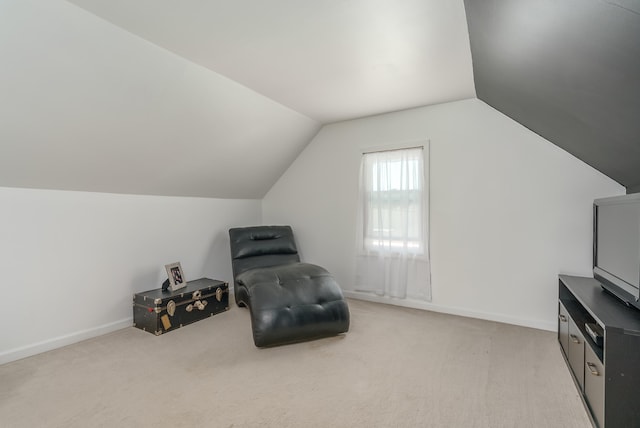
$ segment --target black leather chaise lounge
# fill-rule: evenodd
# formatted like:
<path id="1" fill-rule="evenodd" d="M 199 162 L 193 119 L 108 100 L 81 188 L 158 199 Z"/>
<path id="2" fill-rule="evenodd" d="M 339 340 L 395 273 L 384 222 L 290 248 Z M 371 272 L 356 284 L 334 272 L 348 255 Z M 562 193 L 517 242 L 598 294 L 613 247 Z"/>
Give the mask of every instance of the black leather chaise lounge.
<path id="1" fill-rule="evenodd" d="M 257 347 L 273 346 L 336 335 L 348 331 L 350 317 L 347 304 L 343 297 L 341 289 L 331 275 L 322 267 L 300 262 L 292 230 L 289 226 L 255 226 L 257 227 L 234 228 L 229 230 L 231 252 L 234 281 L 234 294 L 238 306 L 247 306 L 250 311 L 254 342 Z"/>

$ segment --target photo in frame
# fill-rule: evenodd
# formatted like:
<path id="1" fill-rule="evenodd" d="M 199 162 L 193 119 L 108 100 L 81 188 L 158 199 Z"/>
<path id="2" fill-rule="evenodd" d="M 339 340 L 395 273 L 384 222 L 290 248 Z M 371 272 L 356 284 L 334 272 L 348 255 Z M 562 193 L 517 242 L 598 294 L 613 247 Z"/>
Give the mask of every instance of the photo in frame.
<path id="1" fill-rule="evenodd" d="M 187 283 L 180 262 L 164 265 L 168 276 L 169 282 L 169 288 L 172 292 L 181 288 L 186 287 Z"/>

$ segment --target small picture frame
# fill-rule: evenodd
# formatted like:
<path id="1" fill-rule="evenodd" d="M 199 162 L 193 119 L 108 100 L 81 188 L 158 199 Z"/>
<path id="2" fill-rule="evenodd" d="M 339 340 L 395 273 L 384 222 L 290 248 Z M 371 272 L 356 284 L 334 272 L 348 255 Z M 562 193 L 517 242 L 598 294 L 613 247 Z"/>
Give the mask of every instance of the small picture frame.
<path id="1" fill-rule="evenodd" d="M 168 276 L 169 282 L 169 287 L 171 291 L 174 291 L 187 286 L 187 284 L 180 262 L 164 265 Z"/>

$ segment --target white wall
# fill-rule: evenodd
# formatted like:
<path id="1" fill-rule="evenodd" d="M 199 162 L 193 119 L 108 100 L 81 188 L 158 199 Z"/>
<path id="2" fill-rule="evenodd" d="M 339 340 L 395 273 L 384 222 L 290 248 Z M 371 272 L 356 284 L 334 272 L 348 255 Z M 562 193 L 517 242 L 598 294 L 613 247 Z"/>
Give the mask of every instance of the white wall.
<path id="1" fill-rule="evenodd" d="M 477 99 L 473 99 L 326 125 L 263 199 L 263 222 L 267 224 L 290 224 L 294 227 L 303 260 L 326 266 L 346 291 L 352 288 L 355 266 L 354 257 L 357 181 L 361 150 L 375 146 L 429 139 L 431 148 L 430 192 L 432 283 L 432 302 L 419 307 L 552 330 L 556 327 L 557 274 L 564 273 L 591 275 L 591 206 L 594 198 L 625 193 L 624 188 L 587 165 Z"/>
<path id="2" fill-rule="evenodd" d="M 164 264 L 180 261 L 188 280 L 206 277 L 228 281 L 232 278 L 227 228 L 260 223 L 260 201 L 125 195 L 43 190 L 30 190 L 0 187 L 0 248 L 2 309 L 0 313 L 0 364 L 9 361 L 131 325 L 132 321 L 131 299 L 134 292 L 157 288 L 166 277 Z"/>

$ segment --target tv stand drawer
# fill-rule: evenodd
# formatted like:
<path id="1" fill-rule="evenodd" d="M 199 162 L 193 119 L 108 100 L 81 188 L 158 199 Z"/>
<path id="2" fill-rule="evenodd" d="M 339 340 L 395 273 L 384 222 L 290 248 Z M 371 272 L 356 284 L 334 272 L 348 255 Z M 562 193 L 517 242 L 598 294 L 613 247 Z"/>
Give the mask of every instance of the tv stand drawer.
<path id="1" fill-rule="evenodd" d="M 572 318 L 569 318 L 569 327 L 568 331 L 569 335 L 568 346 L 568 358 L 569 364 L 579 386 L 582 391 L 584 387 L 584 379 L 585 373 L 584 369 L 585 359 L 584 360 L 585 352 L 585 342 L 584 337 L 580 331 Z"/>
<path id="2" fill-rule="evenodd" d="M 569 342 L 569 315 L 567 310 L 563 304 L 559 301 L 558 329 L 558 339 L 562 350 L 566 358 L 568 358 Z"/>
<path id="3" fill-rule="evenodd" d="M 605 376 L 605 370 L 604 365 L 600 361 L 590 346 L 585 346 L 584 368 L 584 392 L 586 400 L 594 418 L 600 427 L 604 427 L 604 398 Z"/>

